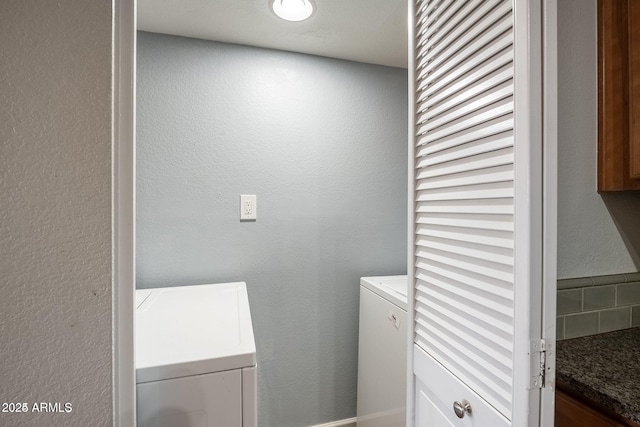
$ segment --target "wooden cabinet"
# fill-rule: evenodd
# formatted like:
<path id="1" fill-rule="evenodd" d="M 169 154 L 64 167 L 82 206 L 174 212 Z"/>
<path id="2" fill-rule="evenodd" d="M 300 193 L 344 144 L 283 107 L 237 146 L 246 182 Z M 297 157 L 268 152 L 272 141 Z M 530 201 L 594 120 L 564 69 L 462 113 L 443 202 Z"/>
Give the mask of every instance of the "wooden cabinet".
<path id="1" fill-rule="evenodd" d="M 638 427 L 639 425 L 630 421 L 626 421 L 622 419 L 617 419 L 613 416 L 610 416 L 581 401 L 576 399 L 560 390 L 556 388 L 556 409 L 554 427 Z"/>
<path id="2" fill-rule="evenodd" d="M 640 0 L 598 0 L 598 191 L 640 190 Z"/>
<path id="3" fill-rule="evenodd" d="M 628 0 L 629 56 L 629 100 L 630 104 L 629 108 L 630 126 L 630 177 L 634 179 L 640 179 L 640 2 L 637 0 Z"/>

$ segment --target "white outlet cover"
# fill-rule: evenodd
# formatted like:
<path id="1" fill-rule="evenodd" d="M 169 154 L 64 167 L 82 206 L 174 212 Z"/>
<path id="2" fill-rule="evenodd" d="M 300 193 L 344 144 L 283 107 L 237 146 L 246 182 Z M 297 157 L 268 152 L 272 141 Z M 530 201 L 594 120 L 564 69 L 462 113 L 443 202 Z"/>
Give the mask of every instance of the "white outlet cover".
<path id="1" fill-rule="evenodd" d="M 257 204 L 257 200 L 256 195 L 240 195 L 240 220 L 248 221 L 249 220 L 256 220 L 257 218 L 256 212 Z"/>

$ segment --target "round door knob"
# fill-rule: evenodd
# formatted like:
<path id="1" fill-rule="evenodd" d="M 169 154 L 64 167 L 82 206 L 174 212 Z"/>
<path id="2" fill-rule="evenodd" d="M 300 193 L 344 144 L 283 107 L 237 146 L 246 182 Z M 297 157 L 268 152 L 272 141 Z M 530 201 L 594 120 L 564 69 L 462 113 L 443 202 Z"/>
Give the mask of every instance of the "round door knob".
<path id="1" fill-rule="evenodd" d="M 471 406 L 465 399 L 461 402 L 457 401 L 453 403 L 453 408 L 455 413 L 458 418 L 462 419 L 465 415 L 466 413 L 471 414 L 472 411 Z"/>

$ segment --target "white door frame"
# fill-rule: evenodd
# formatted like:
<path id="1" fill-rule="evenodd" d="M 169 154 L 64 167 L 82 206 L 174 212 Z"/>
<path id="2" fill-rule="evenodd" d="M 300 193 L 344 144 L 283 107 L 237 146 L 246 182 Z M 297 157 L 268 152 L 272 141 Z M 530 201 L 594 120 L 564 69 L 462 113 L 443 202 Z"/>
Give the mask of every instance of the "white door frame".
<path id="1" fill-rule="evenodd" d="M 543 112 L 542 123 L 544 144 L 543 163 L 543 270 L 542 274 L 543 286 L 542 307 L 543 311 L 542 336 L 546 338 L 546 352 L 547 372 L 545 373 L 547 385 L 541 392 L 541 409 L 540 426 L 554 426 L 555 405 L 556 327 L 555 322 L 549 323 L 545 319 L 556 319 L 557 279 L 557 226 L 558 216 L 557 212 L 558 180 L 558 102 L 557 93 L 558 89 L 557 24 L 557 0 L 544 0 L 542 6 L 542 17 L 543 23 L 542 46 L 543 59 L 542 70 L 543 91 L 542 106 Z"/>
<path id="2" fill-rule="evenodd" d="M 514 265 L 515 294 L 514 317 L 514 348 L 512 426 L 540 426 L 540 394 L 538 390 L 529 387 L 534 374 L 530 354 L 533 340 L 542 338 L 542 271 L 544 251 L 542 246 L 543 226 L 543 206 L 538 202 L 544 199 L 543 190 L 544 175 L 542 158 L 544 143 L 542 129 L 542 54 L 542 0 L 514 0 L 514 66 L 515 70 L 514 93 L 514 163 L 516 178 L 514 182 L 514 206 L 516 218 Z"/>
<path id="3" fill-rule="evenodd" d="M 113 348 L 112 359 L 113 427 L 132 427 L 136 426 L 135 406 L 134 312 L 135 274 L 135 103 L 136 7 L 136 0 L 113 0 L 112 7 L 113 54 L 112 83 L 112 115 L 113 119 L 112 138 L 112 234 L 113 238 L 112 255 L 112 332 Z"/>
<path id="4" fill-rule="evenodd" d="M 533 213 L 537 219 L 533 222 L 540 230 L 534 230 L 535 235 L 541 235 L 543 240 L 527 245 L 531 253 L 519 255 L 540 260 L 531 264 L 541 266 L 541 271 L 523 271 L 516 268 L 516 272 L 525 275 L 519 279 L 525 281 L 528 276 L 533 284 L 540 283 L 542 287 L 529 289 L 529 301 L 521 299 L 516 307 L 516 352 L 526 353 L 531 351 L 531 344 L 528 340 L 527 331 L 531 339 L 544 339 L 546 358 L 545 387 L 529 391 L 529 403 L 524 400 L 514 400 L 514 425 L 537 425 L 547 427 L 554 425 L 555 403 L 555 369 L 557 266 L 557 36 L 557 0 L 534 0 L 522 1 L 514 0 L 516 7 L 527 4 L 528 10 L 515 10 L 515 38 L 520 40 L 520 46 L 528 46 L 528 51 L 516 51 L 515 66 L 520 68 L 520 75 L 528 74 L 528 87 L 516 86 L 516 110 L 530 110 L 525 114 L 516 114 L 516 139 L 520 130 L 529 135 L 530 141 L 541 140 L 543 144 L 530 146 L 515 152 L 524 159 L 535 159 L 531 164 L 541 169 L 542 181 L 520 182 L 534 195 L 533 200 L 542 200 L 542 207 L 529 206 L 520 210 Z M 522 389 L 531 379 L 515 377 L 513 387 Z M 532 316 L 528 309 L 540 306 L 541 311 Z M 518 94 L 524 94 L 527 98 L 523 104 L 518 104 Z M 516 187 L 516 196 L 519 191 L 527 191 L 522 187 Z M 529 176 L 540 176 L 534 170 Z M 525 327 L 524 327 L 525 319 L 531 322 Z"/>
<path id="5" fill-rule="evenodd" d="M 113 134 L 113 203 L 112 207 L 113 223 L 113 310 L 112 314 L 113 322 L 113 427 L 135 426 L 134 302 L 135 282 L 135 108 L 136 0 L 113 0 Z M 541 0 L 542 6 L 540 13 L 544 29 L 540 43 L 544 56 L 542 71 L 544 81 L 542 131 L 546 142 L 542 161 L 545 169 L 543 187 L 545 205 L 542 212 L 544 224 L 544 266 L 542 276 L 546 291 L 543 297 L 544 318 L 555 317 L 555 294 L 551 292 L 556 282 L 557 166 L 557 13 L 556 0 Z M 552 426 L 554 373 L 552 368 L 547 374 L 551 386 L 542 391 L 542 413 L 551 416 L 541 420 L 541 425 Z M 551 367 L 555 366 L 555 328 L 546 324 L 542 324 L 543 334 L 547 339 L 547 359 Z M 413 235 L 413 195 L 410 190 L 409 205 L 409 236 Z M 412 359 L 408 361 L 408 389 L 410 397 L 413 389 Z M 413 418 L 412 398 L 407 400 L 407 419 L 410 424 Z M 409 359 L 412 354 L 413 333 L 409 330 L 408 351 Z M 410 26 L 413 21 L 413 2 L 409 2 L 408 18 Z M 413 165 L 413 140 L 409 140 L 409 159 Z M 413 258 L 408 258 L 408 274 L 413 271 Z M 409 183 L 413 184 L 413 168 L 409 167 Z M 407 243 L 411 255 L 413 243 L 410 237 Z M 410 138 L 412 134 L 413 120 L 409 117 Z M 412 58 L 413 47 L 410 39 L 409 53 Z M 412 301 L 412 286 L 408 301 Z M 411 73 L 408 80 L 410 85 L 413 79 Z"/>

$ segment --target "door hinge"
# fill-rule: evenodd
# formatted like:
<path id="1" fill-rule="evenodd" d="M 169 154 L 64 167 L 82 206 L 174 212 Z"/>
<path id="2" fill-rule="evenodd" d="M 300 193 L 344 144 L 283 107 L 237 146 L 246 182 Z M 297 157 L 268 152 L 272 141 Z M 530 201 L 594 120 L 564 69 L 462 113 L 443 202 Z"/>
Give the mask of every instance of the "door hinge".
<path id="1" fill-rule="evenodd" d="M 540 339 L 536 340 L 532 340 L 531 343 L 530 353 L 531 359 L 531 389 L 541 389 L 545 387 L 546 359 L 546 347 L 544 339 Z"/>

